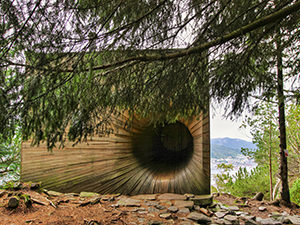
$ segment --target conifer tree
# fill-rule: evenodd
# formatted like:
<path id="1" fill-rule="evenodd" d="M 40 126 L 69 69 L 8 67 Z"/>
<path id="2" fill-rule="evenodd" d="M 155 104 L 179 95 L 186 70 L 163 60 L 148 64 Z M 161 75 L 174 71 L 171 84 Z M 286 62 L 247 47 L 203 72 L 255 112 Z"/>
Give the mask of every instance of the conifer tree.
<path id="1" fill-rule="evenodd" d="M 271 51 L 262 44 L 279 26 L 292 31 L 288 36 L 293 43 L 299 41 L 299 32 L 298 28 L 300 1 L 288 0 L 281 1 L 274 8 L 273 1 L 267 0 L 242 1 L 238 0 L 207 1 L 193 0 L 176 1 L 164 0 L 123 1 L 59 0 L 50 1 L 32 0 L 9 0 L 0 2 L 0 73 L 0 122 L 3 137 L 13 135 L 14 124 L 22 124 L 24 138 L 33 137 L 35 143 L 45 139 L 50 149 L 58 142 L 63 143 L 66 137 L 66 127 L 69 127 L 67 135 L 72 140 L 80 141 L 92 133 L 109 133 L 109 115 L 125 110 L 150 118 L 155 123 L 173 121 L 180 117 L 196 115 L 207 109 L 209 99 L 228 100 L 227 106 L 232 115 L 240 113 L 248 105 L 248 97 L 259 88 L 266 94 L 271 87 L 272 77 L 265 73 L 269 66 L 264 57 Z M 299 60 L 295 57 L 294 62 L 295 68 L 299 69 Z M 299 49 L 294 53 L 299 55 Z"/>

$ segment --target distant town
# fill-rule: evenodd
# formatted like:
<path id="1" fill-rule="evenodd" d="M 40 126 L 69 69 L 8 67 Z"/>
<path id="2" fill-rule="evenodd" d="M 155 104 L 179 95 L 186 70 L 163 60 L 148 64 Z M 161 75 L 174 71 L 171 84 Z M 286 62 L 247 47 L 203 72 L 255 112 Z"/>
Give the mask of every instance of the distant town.
<path id="1" fill-rule="evenodd" d="M 245 156 L 241 153 L 241 148 L 255 148 L 257 147 L 250 142 L 239 139 L 225 138 L 217 138 L 211 140 L 211 184 L 215 186 L 215 175 L 223 172 L 216 166 L 223 163 L 228 164 L 232 164 L 233 169 L 230 174 L 236 173 L 240 167 L 245 168 L 249 171 L 255 168 L 256 164 L 253 159 Z"/>

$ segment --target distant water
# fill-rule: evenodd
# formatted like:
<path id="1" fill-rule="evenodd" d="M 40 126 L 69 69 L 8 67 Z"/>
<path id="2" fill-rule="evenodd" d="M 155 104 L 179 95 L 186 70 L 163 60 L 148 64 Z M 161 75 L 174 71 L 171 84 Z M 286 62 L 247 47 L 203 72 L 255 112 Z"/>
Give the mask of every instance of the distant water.
<path id="1" fill-rule="evenodd" d="M 233 169 L 230 173 L 231 175 L 236 173 L 239 169 L 240 167 L 242 168 L 246 168 L 248 172 L 249 171 L 250 171 L 256 167 L 257 165 L 254 161 L 253 159 L 249 159 L 249 158 L 243 155 L 238 155 L 238 156 L 234 158 L 230 157 L 221 159 L 211 158 L 211 185 L 215 186 L 216 184 L 215 176 L 213 175 L 219 174 L 223 171 L 219 169 L 218 170 L 217 165 L 223 163 L 227 164 L 231 164 L 233 165 Z"/>

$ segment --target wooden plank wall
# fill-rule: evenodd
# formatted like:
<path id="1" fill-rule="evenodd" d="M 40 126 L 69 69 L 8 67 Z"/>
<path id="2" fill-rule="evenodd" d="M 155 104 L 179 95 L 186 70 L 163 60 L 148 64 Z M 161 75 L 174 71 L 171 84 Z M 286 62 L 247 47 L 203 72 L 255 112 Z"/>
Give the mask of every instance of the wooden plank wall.
<path id="1" fill-rule="evenodd" d="M 192 157 L 184 168 L 175 168 L 172 172 L 158 174 L 146 165 L 141 165 L 132 152 L 134 138 L 148 126 L 146 120 L 134 121 L 132 129 L 128 130 L 123 127 L 126 116 L 116 117 L 114 126 L 118 129 L 116 133 L 106 137 L 93 137 L 87 142 L 78 144 L 72 147 L 72 143 L 66 143 L 65 149 L 55 149 L 51 152 L 48 152 L 45 144 L 35 147 L 31 146 L 30 142 L 23 142 L 22 147 L 21 180 L 24 181 L 42 182 L 44 187 L 48 189 L 64 192 L 70 192 L 91 191 L 101 193 L 116 193 L 129 194 L 152 193 L 163 193 L 167 192 L 180 193 L 210 194 L 210 140 L 209 115 L 201 116 L 200 117 L 181 122 L 186 125 L 193 137 L 193 145 L 194 149 Z"/>

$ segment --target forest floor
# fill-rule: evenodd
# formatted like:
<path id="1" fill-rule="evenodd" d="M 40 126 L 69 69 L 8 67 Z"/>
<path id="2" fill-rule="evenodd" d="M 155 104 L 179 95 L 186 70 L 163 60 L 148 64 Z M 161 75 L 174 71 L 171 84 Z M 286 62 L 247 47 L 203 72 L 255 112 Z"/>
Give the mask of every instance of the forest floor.
<path id="1" fill-rule="evenodd" d="M 16 191 L 0 190 L 0 224 L 6 225 L 33 224 L 59 225 L 72 224 L 84 224 L 88 225 L 107 224 L 180 224 L 185 225 L 194 224 L 195 220 L 188 216 L 192 213 L 196 211 L 212 219 L 213 207 L 201 207 L 193 205 L 188 198 L 193 195 L 184 195 L 164 194 L 132 196 L 112 195 L 98 195 L 94 193 L 74 194 L 63 194 L 55 192 L 38 192 L 24 187 Z M 248 199 L 240 199 L 228 194 L 222 194 L 218 196 L 215 196 L 213 205 L 237 206 L 241 212 L 245 212 L 249 215 L 264 218 L 268 218 L 271 213 L 286 213 L 290 215 L 300 215 L 300 209 L 295 206 L 291 208 L 283 206 L 277 206 L 266 201 L 259 201 Z M 9 208 L 9 202 L 12 197 L 17 195 L 20 200 L 18 206 Z M 259 210 L 260 207 L 265 207 L 265 210 Z M 182 210 L 181 206 L 186 208 Z"/>

